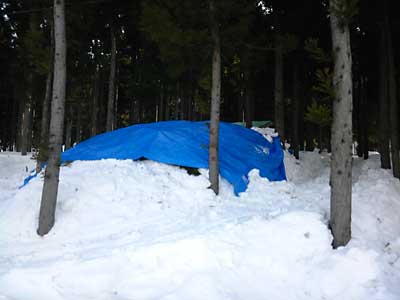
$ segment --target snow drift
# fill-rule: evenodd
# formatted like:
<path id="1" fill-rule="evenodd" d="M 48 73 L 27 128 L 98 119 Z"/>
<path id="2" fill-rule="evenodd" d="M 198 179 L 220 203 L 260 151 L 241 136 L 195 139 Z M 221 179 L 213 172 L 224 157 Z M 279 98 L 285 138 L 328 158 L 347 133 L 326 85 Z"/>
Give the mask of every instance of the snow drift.
<path id="1" fill-rule="evenodd" d="M 400 209 L 400 184 L 388 170 L 379 169 L 379 156 L 372 153 L 369 161 L 354 158 L 353 189 L 353 238 L 348 246 L 335 250 L 331 247 L 332 237 L 327 225 L 329 217 L 329 156 L 314 153 L 300 153 L 299 162 L 285 152 L 285 164 L 289 181 L 271 182 L 260 176 L 257 170 L 250 171 L 248 189 L 237 197 L 232 194 L 232 185 L 222 178 L 219 197 L 209 189 L 207 169 L 200 169 L 200 176 L 192 176 L 180 168 L 157 162 L 108 159 L 99 161 L 77 161 L 61 168 L 55 227 L 46 237 L 38 237 L 36 230 L 43 180 L 42 173 L 23 189 L 17 191 L 17 185 L 25 172 L 25 166 L 31 167 L 35 163 L 27 158 L 0 153 L 0 168 L 7 171 L 0 174 L 0 300 L 50 299 L 59 300 L 81 299 L 118 300 L 134 299 L 143 300 L 184 300 L 188 299 L 231 300 L 263 299 L 286 300 L 400 300 L 400 228 L 397 223 Z"/>
<path id="2" fill-rule="evenodd" d="M 62 154 L 62 161 L 91 160 L 96 160 L 113 158 L 118 159 L 136 159 L 145 158 L 156 161 L 181 166 L 199 168 L 208 168 L 209 122 L 171 121 L 161 122 L 135 125 L 99 135 L 80 143 Z M 222 154 L 219 158 L 221 176 L 228 180 L 234 187 L 235 194 L 245 191 L 248 183 L 248 172 L 253 169 L 259 169 L 261 176 L 273 181 L 285 180 L 286 178 L 283 160 L 283 153 L 280 143 L 279 137 L 274 137 L 272 141 L 266 140 L 261 134 L 234 124 L 220 122 L 220 128 L 219 149 Z"/>

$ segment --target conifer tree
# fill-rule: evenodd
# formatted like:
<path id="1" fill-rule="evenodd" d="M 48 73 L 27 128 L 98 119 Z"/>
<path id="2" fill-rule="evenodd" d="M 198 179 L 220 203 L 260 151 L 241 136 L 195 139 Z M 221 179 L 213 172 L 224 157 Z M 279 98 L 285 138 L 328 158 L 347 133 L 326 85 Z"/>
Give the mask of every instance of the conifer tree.
<path id="1" fill-rule="evenodd" d="M 219 192 L 219 131 L 220 109 L 221 79 L 221 51 L 219 27 L 217 16 L 216 8 L 213 0 L 209 0 L 210 26 L 212 37 L 214 45 L 212 63 L 212 79 L 211 102 L 210 131 L 209 154 L 209 173 L 211 188 L 217 195 Z"/>
<path id="2" fill-rule="evenodd" d="M 45 171 L 45 175 L 40 208 L 39 221 L 37 232 L 40 236 L 47 234 L 53 226 L 55 221 L 55 213 L 57 200 L 59 177 L 60 168 L 61 148 L 63 136 L 64 116 L 66 81 L 66 44 L 65 21 L 65 15 L 64 0 L 54 0 L 54 30 L 55 46 L 54 65 L 53 96 L 51 106 L 51 116 L 49 136 L 49 154 L 47 166 Z"/>
<path id="3" fill-rule="evenodd" d="M 352 188 L 352 69 L 352 62 L 350 41 L 349 22 L 351 18 L 356 12 L 356 0 L 330 0 L 330 21 L 332 36 L 332 45 L 334 60 L 333 87 L 334 85 L 333 117 L 331 139 L 332 152 L 331 159 L 331 172 L 330 176 L 331 194 L 331 207 L 330 224 L 334 238 L 333 247 L 345 246 L 351 238 L 351 210 Z"/>

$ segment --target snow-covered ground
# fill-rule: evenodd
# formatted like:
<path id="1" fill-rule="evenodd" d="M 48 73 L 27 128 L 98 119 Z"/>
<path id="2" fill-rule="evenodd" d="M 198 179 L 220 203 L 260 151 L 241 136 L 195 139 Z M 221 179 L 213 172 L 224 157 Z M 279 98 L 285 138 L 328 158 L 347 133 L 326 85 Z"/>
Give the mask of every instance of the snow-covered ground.
<path id="1" fill-rule="evenodd" d="M 10 153 L 0 153 L 0 279 L 0 300 L 109 299 L 113 300 L 178 299 L 190 300 L 249 299 L 293 300 L 310 299 L 338 299 L 383 300 L 400 299 L 400 182 L 392 177 L 389 171 L 379 169 L 379 155 L 374 153 L 367 162 L 355 157 L 353 179 L 353 238 L 347 247 L 335 250 L 331 248 L 332 237 L 327 227 L 329 215 L 329 157 L 315 153 L 301 153 L 300 162 L 286 154 L 285 162 L 288 178 L 288 182 L 267 182 L 253 169 L 248 190 L 235 198 L 231 185 L 222 179 L 220 196 L 216 196 L 209 190 L 206 170 L 199 176 L 192 176 L 182 169 L 150 161 L 128 161 L 106 160 L 94 162 L 76 162 L 62 168 L 55 228 L 43 238 L 36 235 L 37 220 L 43 179 L 38 177 L 21 190 L 17 188 L 34 164 L 32 160 Z"/>

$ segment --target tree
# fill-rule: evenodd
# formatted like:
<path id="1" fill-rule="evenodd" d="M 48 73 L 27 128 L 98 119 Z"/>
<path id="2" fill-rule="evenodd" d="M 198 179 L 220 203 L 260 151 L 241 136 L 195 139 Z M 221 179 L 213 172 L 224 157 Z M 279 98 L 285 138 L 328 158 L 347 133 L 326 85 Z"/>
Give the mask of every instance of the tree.
<path id="1" fill-rule="evenodd" d="M 334 239 L 333 244 L 334 248 L 346 245 L 351 238 L 351 219 L 352 173 L 352 69 L 352 62 L 350 41 L 349 22 L 351 17 L 355 12 L 355 0 L 346 1 L 342 0 L 330 0 L 330 21 L 332 36 L 332 45 L 334 57 L 334 64 L 333 83 L 335 96 L 333 102 L 333 117 L 331 139 L 332 152 L 330 181 L 331 189 L 331 198 L 330 203 L 331 207 L 330 224 Z"/>
<path id="2" fill-rule="evenodd" d="M 219 26 L 216 17 L 216 8 L 213 0 L 209 0 L 210 26 L 212 37 L 214 44 L 212 66 L 212 79 L 211 102 L 210 129 L 209 156 L 209 173 L 211 188 L 217 195 L 219 192 L 219 160 L 218 155 L 219 153 L 218 148 L 219 130 L 220 108 L 221 77 L 221 51 L 219 31 Z"/>
<path id="3" fill-rule="evenodd" d="M 325 104 L 321 103 L 317 103 L 314 99 L 311 104 L 307 107 L 307 111 L 305 114 L 305 120 L 317 126 L 318 128 L 318 145 L 321 152 L 323 149 L 323 130 L 331 124 L 331 118 L 332 120 L 331 113 L 332 115 L 331 110 L 329 106 Z"/>
<path id="4" fill-rule="evenodd" d="M 47 234 L 53 226 L 55 221 L 55 213 L 57 198 L 59 178 L 61 149 L 63 134 L 66 82 L 66 45 L 65 22 L 65 15 L 64 0 L 54 0 L 54 32 L 55 44 L 54 67 L 53 92 L 51 107 L 51 117 L 49 135 L 49 156 L 45 174 L 39 217 L 39 224 L 37 232 L 40 236 Z"/>
<path id="5" fill-rule="evenodd" d="M 274 52 L 275 62 L 275 81 L 274 110 L 275 114 L 274 118 L 275 122 L 275 128 L 281 138 L 284 146 L 285 143 L 285 111 L 284 92 L 283 88 L 284 83 L 283 72 L 284 68 L 283 61 L 283 39 L 281 35 L 276 31 L 275 36 Z"/>
<path id="6" fill-rule="evenodd" d="M 390 169 L 391 165 L 390 160 L 390 150 L 389 146 L 390 136 L 390 118 L 388 118 L 389 113 L 389 109 L 388 84 L 388 76 L 387 45 L 387 35 L 385 31 L 386 29 L 381 26 L 381 29 L 379 45 L 379 109 L 379 129 L 380 133 L 379 135 L 380 145 L 379 149 L 381 161 L 381 168 L 386 169 Z"/>
<path id="7" fill-rule="evenodd" d="M 47 65 L 48 69 L 47 71 L 47 75 L 45 93 L 42 105 L 41 127 L 40 132 L 39 152 L 37 158 L 36 172 L 39 173 L 42 168 L 44 162 L 46 162 L 48 157 L 48 142 L 49 120 L 49 108 L 51 100 L 52 94 L 53 68 L 52 64 L 54 47 L 54 35 L 52 22 L 50 20 L 49 24 L 50 28 L 50 40 L 49 59 L 50 61 Z"/>
<path id="8" fill-rule="evenodd" d="M 395 178 L 400 178 L 400 170 L 399 147 L 399 128 L 398 121 L 399 113 L 397 101 L 397 95 L 396 72 L 393 51 L 393 46 L 391 33 L 387 11 L 387 1 L 384 1 L 384 8 L 385 12 L 384 21 L 384 33 L 386 36 L 386 43 L 387 55 L 385 55 L 387 62 L 386 64 L 388 68 L 387 72 L 388 80 L 388 94 L 390 109 L 390 129 L 391 151 L 391 158 L 393 174 Z"/>
<path id="9" fill-rule="evenodd" d="M 115 114 L 115 94 L 116 88 L 115 90 L 116 74 L 116 42 L 115 27 L 113 21 L 111 21 L 110 28 L 111 50 L 110 67 L 109 84 L 108 97 L 107 112 L 107 116 L 106 131 L 111 131 L 116 128 L 114 123 Z"/>

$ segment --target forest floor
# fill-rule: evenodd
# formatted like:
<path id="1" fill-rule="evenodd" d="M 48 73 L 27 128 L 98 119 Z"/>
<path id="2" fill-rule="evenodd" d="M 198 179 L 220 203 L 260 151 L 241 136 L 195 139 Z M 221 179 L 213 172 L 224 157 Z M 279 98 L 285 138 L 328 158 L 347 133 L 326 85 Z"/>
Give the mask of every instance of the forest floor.
<path id="1" fill-rule="evenodd" d="M 206 170 L 202 170 L 200 176 L 188 175 L 184 169 L 149 161 L 128 161 L 106 160 L 91 162 L 75 162 L 62 168 L 55 228 L 43 239 L 36 234 L 37 220 L 43 179 L 39 176 L 22 189 L 17 189 L 35 163 L 30 158 L 6 152 L 0 154 L 0 287 L 0 300 L 86 299 L 107 300 L 139 299 L 230 300 L 267 299 L 280 300 L 323 299 L 392 300 L 400 298 L 400 182 L 392 177 L 390 171 L 379 169 L 379 155 L 373 152 L 367 161 L 354 157 L 353 184 L 353 208 L 352 239 L 348 246 L 333 250 L 331 246 L 332 237 L 327 225 L 329 214 L 329 156 L 316 153 L 302 153 L 299 162 L 286 153 L 285 162 L 288 182 L 269 182 L 253 170 L 250 174 L 250 183 L 247 191 L 235 197 L 231 186 L 222 179 L 220 196 L 216 196 L 209 190 Z"/>

